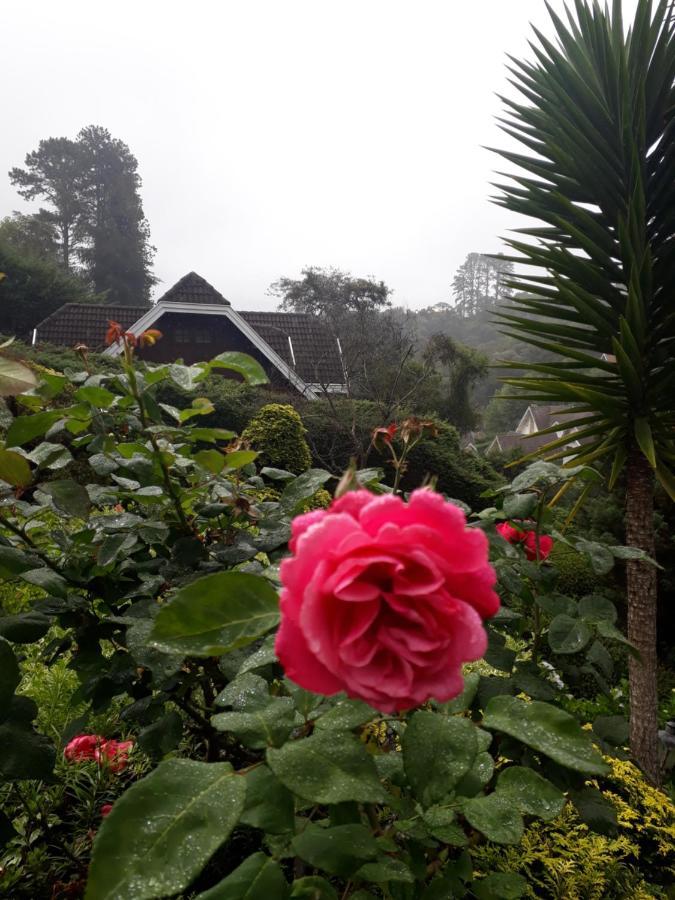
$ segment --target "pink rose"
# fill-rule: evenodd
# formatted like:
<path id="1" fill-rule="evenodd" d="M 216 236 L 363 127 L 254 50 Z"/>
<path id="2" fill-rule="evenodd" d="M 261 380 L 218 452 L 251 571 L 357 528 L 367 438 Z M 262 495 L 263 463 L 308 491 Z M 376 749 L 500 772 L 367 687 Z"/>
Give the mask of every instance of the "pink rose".
<path id="1" fill-rule="evenodd" d="M 544 535 L 539 535 L 539 552 L 537 556 L 537 545 L 536 532 L 533 530 L 522 530 L 507 522 L 497 523 L 496 530 L 507 541 L 512 544 L 522 543 L 524 547 L 526 558 L 531 561 L 544 561 L 549 555 L 553 546 L 553 540 L 550 536 Z"/>
<path id="2" fill-rule="evenodd" d="M 102 805 L 100 809 L 100 814 L 102 818 L 107 817 L 110 813 L 113 807 L 113 805 L 109 803 Z"/>
<path id="3" fill-rule="evenodd" d="M 103 742 L 95 751 L 95 758 L 99 765 L 108 765 L 112 772 L 116 773 L 122 771 L 128 764 L 130 752 L 134 745 L 134 741 L 118 741 L 110 739 Z"/>
<path id="4" fill-rule="evenodd" d="M 467 528 L 463 511 L 430 490 L 415 490 L 407 504 L 393 495 L 377 497 L 364 490 L 346 493 L 327 510 L 316 510 L 296 518 L 292 523 L 291 556 L 281 563 L 281 623 L 276 642 L 276 653 L 290 678 L 303 687 L 326 696 L 342 691 L 385 712 L 413 707 L 433 698 L 444 702 L 462 691 L 461 664 L 482 657 L 488 641 L 481 621 L 497 612 L 500 602 L 493 588 L 496 578 L 487 558 L 488 541 L 481 530 Z"/>
<path id="5" fill-rule="evenodd" d="M 512 544 L 518 543 L 524 540 L 525 534 L 526 533 L 507 522 L 502 522 L 496 525 L 497 532 L 507 541 Z"/>
<path id="6" fill-rule="evenodd" d="M 527 559 L 534 562 L 538 559 L 542 561 L 548 557 L 553 547 L 553 540 L 550 536 L 544 535 L 539 535 L 538 548 L 537 554 L 537 539 L 536 532 L 532 531 L 528 531 L 524 539 L 524 546 Z"/>
<path id="7" fill-rule="evenodd" d="M 101 744 L 106 740 L 98 735 L 80 735 L 75 737 L 68 743 L 64 749 L 64 756 L 69 762 L 95 759 L 97 751 Z"/>

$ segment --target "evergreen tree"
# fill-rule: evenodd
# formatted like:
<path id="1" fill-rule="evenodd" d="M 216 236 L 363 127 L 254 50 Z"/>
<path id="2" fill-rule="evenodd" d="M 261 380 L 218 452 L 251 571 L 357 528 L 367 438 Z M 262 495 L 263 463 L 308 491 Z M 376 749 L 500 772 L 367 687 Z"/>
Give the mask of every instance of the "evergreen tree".
<path id="1" fill-rule="evenodd" d="M 66 269 L 73 267 L 76 251 L 80 246 L 82 235 L 82 214 L 81 191 L 83 168 L 81 148 L 78 143 L 67 138 L 49 138 L 40 142 L 37 150 L 28 153 L 25 159 L 25 169 L 14 168 L 9 171 L 10 182 L 17 187 L 19 195 L 28 200 L 42 199 L 49 203 L 49 209 L 40 209 L 40 215 L 57 228 L 61 259 Z"/>
<path id="2" fill-rule="evenodd" d="M 0 279 L 0 334 L 30 340 L 32 329 L 45 318 L 68 302 L 91 302 L 97 300 L 91 294 L 82 279 L 66 271 L 60 263 L 22 254 L 0 238 L 0 272 L 5 276 Z"/>
<path id="3" fill-rule="evenodd" d="M 499 256 L 489 256 L 473 252 L 469 254 L 454 276 L 452 286 L 456 308 L 462 317 L 471 317 L 486 309 L 492 308 L 513 294 L 507 282 L 513 273 L 513 264 Z"/>
<path id="4" fill-rule="evenodd" d="M 51 138 L 41 141 L 37 149 L 27 155 L 24 169 L 14 167 L 9 174 L 21 196 L 29 200 L 42 199 L 49 205 L 37 214 L 43 223 L 51 224 L 56 230 L 61 261 L 66 268 L 72 270 L 79 264 L 91 281 L 95 291 L 111 303 L 135 305 L 148 301 L 150 289 L 154 281 L 151 271 L 154 249 L 150 244 L 148 223 L 144 215 L 140 194 L 141 183 L 136 159 L 124 143 L 99 126 L 89 126 L 80 132 L 75 141 L 64 138 Z"/>
<path id="5" fill-rule="evenodd" d="M 88 243 L 81 255 L 96 291 L 105 294 L 106 302 L 122 304 L 137 305 L 149 299 L 149 292 L 154 280 L 150 272 L 154 250 L 149 243 L 149 227 L 144 215 L 139 191 L 141 183 L 137 161 L 124 142 L 113 138 L 107 130 L 96 126 L 90 126 L 79 132 L 78 141 L 86 168 L 82 183 L 82 201 L 84 228 L 88 237 Z"/>

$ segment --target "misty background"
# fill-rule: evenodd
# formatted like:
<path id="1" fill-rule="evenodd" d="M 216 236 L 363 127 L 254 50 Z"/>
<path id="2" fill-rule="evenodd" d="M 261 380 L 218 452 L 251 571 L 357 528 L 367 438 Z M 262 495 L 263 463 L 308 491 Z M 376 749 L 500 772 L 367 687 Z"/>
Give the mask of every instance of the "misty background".
<path id="1" fill-rule="evenodd" d="M 304 266 L 330 266 L 384 280 L 394 290 L 393 303 L 418 308 L 450 299 L 453 274 L 469 252 L 500 251 L 499 235 L 517 224 L 512 215 L 488 202 L 495 169 L 504 166 L 483 146 L 507 144 L 494 119 L 503 110 L 498 93 L 510 93 L 506 54 L 529 55 L 530 21 L 550 32 L 544 0 L 476 0 L 472 2 L 377 0 L 316 3 L 312 0 L 256 0 L 252 2 L 121 2 L 104 4 L 70 0 L 65 5 L 37 0 L 3 5 L 4 134 L 0 152 L 0 217 L 39 207 L 20 199 L 6 174 L 46 137 L 74 137 L 84 125 L 99 124 L 126 143 L 138 160 L 144 208 L 155 247 L 156 297 L 189 270 L 197 270 L 240 308 L 273 308 L 278 301 L 265 292 L 281 276 L 297 277 Z"/>

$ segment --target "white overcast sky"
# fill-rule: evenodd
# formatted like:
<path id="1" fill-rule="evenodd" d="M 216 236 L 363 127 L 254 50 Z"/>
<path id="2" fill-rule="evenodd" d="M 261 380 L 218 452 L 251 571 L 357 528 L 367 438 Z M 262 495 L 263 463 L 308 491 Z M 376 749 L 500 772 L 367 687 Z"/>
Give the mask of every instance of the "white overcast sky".
<path id="1" fill-rule="evenodd" d="M 506 54 L 529 55 L 530 21 L 551 33 L 544 0 L 112 0 L 0 0 L 2 16 L 3 136 L 0 145 L 0 216 L 25 207 L 5 174 L 45 137 L 74 135 L 84 125 L 100 124 L 127 143 L 139 161 L 144 205 L 157 251 L 155 266 L 160 294 L 190 269 L 201 273 L 239 308 L 273 308 L 276 301 L 265 292 L 279 276 L 298 276 L 304 265 L 332 266 L 385 280 L 394 290 L 394 302 L 416 308 L 449 299 L 452 274 L 468 252 L 499 250 L 499 236 L 515 224 L 512 216 L 488 202 L 497 158 L 480 147 L 505 142 L 493 120 L 502 107 L 495 94 L 508 92 Z M 627 13 L 636 0 L 625 0 Z M 551 0 L 559 11 L 563 0 Z"/>

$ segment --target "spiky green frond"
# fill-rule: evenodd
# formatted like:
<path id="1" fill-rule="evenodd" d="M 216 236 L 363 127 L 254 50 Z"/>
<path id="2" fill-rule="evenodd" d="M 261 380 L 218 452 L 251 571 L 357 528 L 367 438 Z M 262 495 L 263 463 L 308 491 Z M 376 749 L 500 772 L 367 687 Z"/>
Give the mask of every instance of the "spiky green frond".
<path id="1" fill-rule="evenodd" d="M 675 19 L 669 0 L 640 0 L 630 29 L 624 30 L 619 0 L 609 9 L 589 0 L 575 0 L 566 22 L 549 7 L 555 33 L 554 41 L 535 31 L 532 62 L 513 60 L 509 70 L 521 99 L 505 99 L 506 115 L 499 121 L 503 131 L 522 145 L 523 152 L 497 151 L 513 167 L 494 202 L 533 221 L 507 241 L 514 254 L 508 258 L 527 267 L 509 282 L 520 294 L 499 317 L 507 334 L 556 355 L 557 362 L 513 364 L 527 376 L 507 381 L 525 389 L 525 398 L 572 404 L 587 418 L 583 445 L 576 452 L 585 459 L 613 456 L 612 479 L 616 481 L 631 442 L 638 445 L 674 498 L 675 372 Z M 548 449 L 556 450 L 562 445 L 554 441 Z"/>

